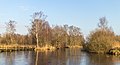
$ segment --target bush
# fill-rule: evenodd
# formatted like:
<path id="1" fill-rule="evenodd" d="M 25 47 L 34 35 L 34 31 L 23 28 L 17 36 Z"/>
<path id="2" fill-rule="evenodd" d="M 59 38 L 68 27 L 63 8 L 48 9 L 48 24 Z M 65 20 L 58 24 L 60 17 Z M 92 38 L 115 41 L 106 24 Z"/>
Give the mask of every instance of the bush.
<path id="1" fill-rule="evenodd" d="M 112 43 L 113 44 L 115 40 L 115 36 L 113 31 L 105 25 L 105 21 L 107 20 L 102 20 L 102 23 L 100 20 L 100 24 L 99 28 L 98 28 L 94 31 L 90 33 L 90 34 L 87 38 L 87 42 L 85 46 L 85 49 L 89 52 L 101 53 L 105 53 L 109 51 L 112 47 Z"/>
<path id="2" fill-rule="evenodd" d="M 97 30 L 99 31 L 96 31 L 89 36 L 88 39 L 87 46 L 87 50 L 90 52 L 105 53 L 109 51 L 112 47 L 112 43 L 114 43 L 114 33 L 112 33 L 105 31 Z"/>

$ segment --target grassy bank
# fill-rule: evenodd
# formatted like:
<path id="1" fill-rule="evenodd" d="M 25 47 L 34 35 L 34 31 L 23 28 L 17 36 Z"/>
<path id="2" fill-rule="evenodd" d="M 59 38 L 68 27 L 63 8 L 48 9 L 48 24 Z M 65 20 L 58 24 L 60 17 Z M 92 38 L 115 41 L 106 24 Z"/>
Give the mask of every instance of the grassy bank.
<path id="1" fill-rule="evenodd" d="M 52 50 L 52 51 L 56 49 L 56 47 L 45 45 L 47 46 L 41 47 L 37 47 L 33 50 L 37 51 L 41 51 Z"/>
<path id="2" fill-rule="evenodd" d="M 0 52 L 7 52 L 16 51 L 20 51 L 33 50 L 35 49 L 35 45 L 20 45 L 14 44 L 16 45 L 0 45 Z"/>
<path id="3" fill-rule="evenodd" d="M 83 48 L 83 46 L 73 45 L 75 46 L 68 46 L 68 48 Z"/>
<path id="4" fill-rule="evenodd" d="M 60 48 L 56 47 L 47 45 L 43 47 L 36 47 L 36 45 L 21 45 L 15 44 L 13 45 L 0 45 L 0 52 L 6 52 L 19 51 L 27 51 L 31 50 L 36 51 L 44 51 L 48 50 L 53 51 L 58 49 L 67 48 L 82 48 L 82 46 L 77 46 L 79 45 L 74 46 L 62 47 L 58 47 Z"/>

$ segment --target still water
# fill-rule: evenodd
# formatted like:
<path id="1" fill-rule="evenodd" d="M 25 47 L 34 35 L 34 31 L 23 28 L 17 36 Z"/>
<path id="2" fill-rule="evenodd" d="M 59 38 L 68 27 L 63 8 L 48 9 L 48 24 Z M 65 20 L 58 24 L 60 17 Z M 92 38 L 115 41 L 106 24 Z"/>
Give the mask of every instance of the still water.
<path id="1" fill-rule="evenodd" d="M 120 57 L 113 56 L 101 54 L 102 55 L 94 54 L 89 54 L 85 52 L 81 52 L 80 49 L 67 49 L 63 50 L 49 51 L 40 52 L 28 51 L 10 52 L 4 52 L 0 53 L 0 65 L 120 65 Z"/>

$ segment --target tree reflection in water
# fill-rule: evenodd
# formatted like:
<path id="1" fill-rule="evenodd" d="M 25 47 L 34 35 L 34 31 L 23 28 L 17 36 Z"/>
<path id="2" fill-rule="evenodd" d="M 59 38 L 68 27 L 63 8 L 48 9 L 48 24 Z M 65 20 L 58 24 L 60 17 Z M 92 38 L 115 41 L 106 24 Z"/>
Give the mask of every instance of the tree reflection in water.
<path id="1" fill-rule="evenodd" d="M 39 61 L 34 64 L 37 65 L 67 65 L 65 64 L 67 59 L 65 55 L 66 51 L 65 53 L 65 50 L 61 49 L 63 50 L 54 51 L 56 52 L 52 51 L 48 51 L 40 52 L 35 52 L 38 54 L 35 54 L 39 56 L 36 56 L 36 61 Z M 63 51 L 64 51 L 64 52 L 63 53 Z"/>

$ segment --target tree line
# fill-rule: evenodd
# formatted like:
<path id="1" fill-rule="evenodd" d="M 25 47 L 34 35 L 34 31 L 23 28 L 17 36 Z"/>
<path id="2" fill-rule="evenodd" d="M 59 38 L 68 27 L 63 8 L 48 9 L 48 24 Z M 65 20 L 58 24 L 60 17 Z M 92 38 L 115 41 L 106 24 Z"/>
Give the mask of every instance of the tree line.
<path id="1" fill-rule="evenodd" d="M 73 46 L 83 46 L 84 49 L 89 52 L 105 53 L 107 52 L 111 49 L 115 47 L 119 47 L 120 41 L 120 36 L 115 34 L 111 27 L 108 26 L 108 22 L 106 18 L 104 17 L 103 17 L 99 19 L 100 21 L 97 28 L 91 32 L 90 33 L 86 38 L 85 40 L 84 37 L 79 27 L 74 26 L 70 26 L 66 24 L 61 26 L 59 25 L 50 26 L 48 21 L 46 21 L 47 15 L 40 11 L 41 12 L 37 12 L 33 13 L 31 22 L 30 26 L 27 27 L 29 33 L 26 35 L 17 34 L 15 33 L 16 29 L 16 22 L 10 20 L 10 21 L 6 23 L 6 33 L 2 34 L 0 37 L 0 44 L 12 45 L 12 44 L 29 45 L 36 45 L 38 47 L 43 47 L 47 45 L 48 46 L 53 46 L 57 48 L 59 47 L 61 48 Z"/>
<path id="2" fill-rule="evenodd" d="M 43 12 L 39 11 L 41 12 L 37 12 L 33 13 L 31 22 L 30 26 L 27 26 L 28 32 L 30 32 L 26 35 L 17 34 L 15 33 L 16 31 L 16 21 L 14 21 L 10 20 L 10 21 L 6 23 L 6 32 L 0 36 L 0 44 L 10 45 L 14 44 L 29 45 L 36 45 L 38 47 L 43 47 L 47 45 L 48 46 L 61 47 L 76 46 L 82 46 L 84 42 L 84 38 L 80 30 L 80 28 L 72 25 L 73 26 L 70 26 L 66 24 L 62 26 L 58 25 L 56 25 L 50 26 L 48 21 L 46 21 L 47 14 L 46 16 Z"/>

